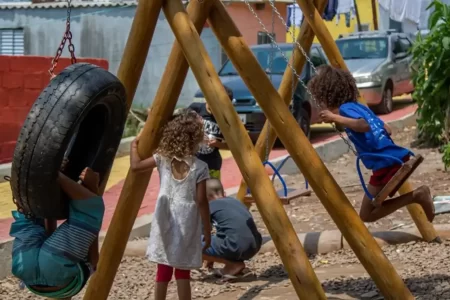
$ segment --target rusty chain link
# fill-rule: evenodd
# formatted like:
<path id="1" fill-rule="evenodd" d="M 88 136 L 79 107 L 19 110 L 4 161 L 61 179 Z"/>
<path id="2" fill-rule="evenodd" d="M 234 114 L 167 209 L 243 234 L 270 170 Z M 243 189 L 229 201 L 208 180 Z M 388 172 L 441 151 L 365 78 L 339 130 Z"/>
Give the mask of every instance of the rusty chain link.
<path id="1" fill-rule="evenodd" d="M 72 42 L 72 35 L 70 26 L 71 24 L 71 0 L 67 0 L 67 5 L 68 3 L 67 10 L 66 29 L 63 36 L 63 37 L 54 57 L 51 64 L 51 68 L 49 69 L 49 73 L 52 79 L 55 76 L 54 71 L 63 52 L 65 45 L 67 41 L 69 42 L 68 46 L 68 50 L 71 56 L 71 62 L 72 64 L 76 63 L 75 48 L 75 47 Z"/>

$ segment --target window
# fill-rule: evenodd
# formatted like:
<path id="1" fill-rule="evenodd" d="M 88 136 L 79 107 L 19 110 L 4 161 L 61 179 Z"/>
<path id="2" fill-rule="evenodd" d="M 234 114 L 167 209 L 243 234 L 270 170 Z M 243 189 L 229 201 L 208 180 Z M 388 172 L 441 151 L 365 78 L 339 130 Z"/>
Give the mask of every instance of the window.
<path id="1" fill-rule="evenodd" d="M 321 65 L 326 64 L 326 62 L 318 49 L 314 47 L 314 48 L 311 49 L 310 53 L 310 57 L 312 64 L 313 62 L 314 67 L 317 67 Z M 311 74 L 311 76 L 315 75 L 315 72 L 311 65 L 310 67 L 312 69 L 310 70 Z"/>
<path id="2" fill-rule="evenodd" d="M 24 39 L 23 28 L 17 29 L 0 29 L 0 55 L 24 55 Z"/>
<path id="3" fill-rule="evenodd" d="M 353 39 L 345 39 L 337 40 L 336 43 L 344 59 L 344 60 L 359 59 L 375 59 L 386 58 L 388 54 L 387 39 L 385 38 L 358 38 Z"/>
<path id="4" fill-rule="evenodd" d="M 268 34 L 265 32 L 261 32 L 261 31 L 257 33 L 257 44 L 270 44 L 271 42 L 270 35 L 276 42 L 276 34 L 274 33 Z"/>
<path id="5" fill-rule="evenodd" d="M 326 63 L 323 57 L 318 49 L 314 47 L 314 48 L 311 49 L 310 58 L 315 67 L 317 67 L 321 65 Z"/>
<path id="6" fill-rule="evenodd" d="M 366 31 L 370 31 L 370 24 L 368 23 L 362 23 L 361 26 L 361 32 Z M 355 24 L 355 28 L 354 30 L 355 32 L 359 32 L 358 24 Z"/>
<path id="7" fill-rule="evenodd" d="M 262 47 L 261 46 L 251 49 L 254 55 L 263 69 L 268 74 L 274 74 L 283 75 L 287 65 L 286 59 L 290 60 L 289 59 L 292 54 L 293 46 L 285 47 L 281 48 L 282 54 L 274 45 L 273 49 L 270 44 Z M 230 60 L 228 60 L 219 72 L 219 76 L 233 76 L 238 74 Z"/>
<path id="8" fill-rule="evenodd" d="M 395 48 L 394 49 L 394 53 L 408 53 L 410 49 L 412 46 L 411 42 L 406 38 L 404 37 L 400 37 L 396 42 Z"/>

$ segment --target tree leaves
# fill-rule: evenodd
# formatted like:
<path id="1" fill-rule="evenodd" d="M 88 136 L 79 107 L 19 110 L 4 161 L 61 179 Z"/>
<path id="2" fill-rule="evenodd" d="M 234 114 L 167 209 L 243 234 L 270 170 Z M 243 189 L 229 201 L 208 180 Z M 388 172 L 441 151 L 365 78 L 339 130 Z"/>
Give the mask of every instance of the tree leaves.
<path id="1" fill-rule="evenodd" d="M 415 91 L 412 97 L 417 101 L 418 107 L 418 118 L 419 136 L 423 142 L 433 146 L 443 145 L 449 143 L 450 105 L 450 6 L 445 4 L 438 0 L 433 0 L 427 9 L 433 10 L 429 18 L 429 25 L 430 33 L 424 38 L 418 37 L 412 48 L 413 82 L 415 87 Z M 450 146 L 446 145 L 443 160 L 446 168 L 450 166 Z"/>

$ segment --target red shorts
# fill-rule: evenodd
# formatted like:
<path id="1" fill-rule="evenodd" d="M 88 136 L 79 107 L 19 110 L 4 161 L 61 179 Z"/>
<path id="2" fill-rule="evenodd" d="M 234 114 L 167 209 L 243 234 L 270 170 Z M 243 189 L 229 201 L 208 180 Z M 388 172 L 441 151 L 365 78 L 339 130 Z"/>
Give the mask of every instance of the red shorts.
<path id="1" fill-rule="evenodd" d="M 385 186 L 402 166 L 402 165 L 396 163 L 396 164 L 393 165 L 389 167 L 387 167 L 374 171 L 371 177 L 370 176 L 369 184 L 373 186 Z M 406 155 L 402 160 L 406 162 L 410 159 L 410 155 Z"/>

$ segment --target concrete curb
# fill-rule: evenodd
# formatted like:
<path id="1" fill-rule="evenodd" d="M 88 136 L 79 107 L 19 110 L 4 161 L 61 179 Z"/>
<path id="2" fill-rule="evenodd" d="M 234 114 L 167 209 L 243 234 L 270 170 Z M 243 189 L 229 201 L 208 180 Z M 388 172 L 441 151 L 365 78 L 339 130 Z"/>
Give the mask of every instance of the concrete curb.
<path id="1" fill-rule="evenodd" d="M 307 254 L 311 255 L 324 254 L 344 249 L 351 249 L 338 230 L 328 230 L 330 231 L 318 232 L 300 233 L 298 236 Z M 420 234 L 416 228 L 410 228 L 402 230 L 387 231 L 371 232 L 377 242 L 381 247 L 389 245 L 395 245 L 407 243 L 415 241 L 422 241 Z M 135 240 L 128 243 L 125 251 L 125 255 L 130 256 L 145 256 L 148 240 L 144 239 L 139 240 Z M 447 224 L 443 225 L 434 225 L 437 231 L 442 240 L 450 239 L 450 225 Z M 274 244 L 270 237 L 264 237 L 265 242 L 259 253 L 261 254 L 268 253 L 272 253 L 276 251 L 275 245 Z"/>
<path id="2" fill-rule="evenodd" d="M 326 231 L 324 232 L 315 232 L 303 234 L 299 234 L 299 238 L 308 253 L 321 253 L 325 251 L 329 252 L 349 248 L 339 231 Z M 125 255 L 131 255 L 144 252 L 142 244 L 145 240 L 132 240 L 138 238 L 144 238 L 149 236 L 153 214 L 148 214 L 137 218 L 130 234 L 129 241 Z M 332 162 L 350 151 L 342 139 L 334 139 L 313 146 L 324 162 Z M 10 274 L 11 266 L 11 261 L 12 239 L 0 242 L 0 280 Z M 394 131 L 402 130 L 404 127 L 411 126 L 416 124 L 416 116 L 414 112 L 394 121 L 388 122 Z M 122 139 L 117 155 L 118 156 L 128 155 L 131 142 L 133 141 L 134 137 Z M 300 172 L 296 165 L 292 163 L 288 163 L 284 165 L 282 175 L 292 175 Z M 4 175 L 10 175 L 10 163 L 9 166 L 5 165 L 0 165 L 0 174 L 6 174 L 1 176 L 0 183 Z M 266 237 L 266 241 L 260 252 L 270 252 L 272 242 Z M 236 194 L 240 187 L 236 186 L 228 189 L 225 191 L 227 195 L 232 196 Z M 288 155 L 271 160 L 271 161 L 277 168 Z M 101 232 L 100 237 L 100 243 L 104 239 L 106 232 Z M 414 237 L 420 239 L 420 233 Z M 376 235 L 376 240 L 380 242 L 378 237 Z M 450 228 L 448 235 L 450 239 Z"/>

